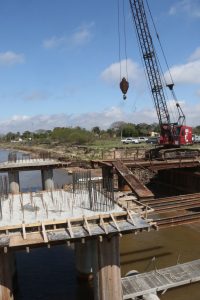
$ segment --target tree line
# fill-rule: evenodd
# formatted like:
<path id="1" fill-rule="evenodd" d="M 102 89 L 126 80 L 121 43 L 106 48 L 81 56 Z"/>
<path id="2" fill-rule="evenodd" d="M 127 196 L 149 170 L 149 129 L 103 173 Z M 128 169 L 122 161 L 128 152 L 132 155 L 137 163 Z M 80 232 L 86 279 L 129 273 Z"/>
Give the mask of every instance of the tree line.
<path id="1" fill-rule="evenodd" d="M 94 127 L 90 130 L 86 130 L 85 128 L 77 127 L 56 127 L 52 130 L 45 130 L 41 129 L 33 132 L 27 130 L 22 133 L 18 132 L 10 132 L 0 137 L 1 141 L 10 142 L 16 142 L 18 141 L 25 142 L 46 143 L 57 143 L 82 144 L 86 144 L 94 142 L 96 139 L 100 139 L 104 140 L 108 139 L 118 139 L 123 137 L 127 137 L 150 136 L 151 132 L 155 132 L 159 133 L 159 125 L 156 123 L 150 124 L 142 123 L 136 124 L 121 121 L 112 123 L 110 127 L 106 130 L 101 129 L 98 125 Z M 192 129 L 194 134 L 200 135 L 200 126 L 197 126 Z"/>

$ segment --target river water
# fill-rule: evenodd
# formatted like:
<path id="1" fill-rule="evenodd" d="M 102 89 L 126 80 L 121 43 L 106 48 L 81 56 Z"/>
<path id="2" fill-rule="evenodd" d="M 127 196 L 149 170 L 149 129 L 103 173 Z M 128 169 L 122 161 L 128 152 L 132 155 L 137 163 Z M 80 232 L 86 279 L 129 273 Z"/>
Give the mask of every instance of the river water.
<path id="1" fill-rule="evenodd" d="M 31 249 L 29 255 L 24 251 L 20 251 L 16 253 L 16 257 L 18 274 L 18 289 L 16 299 L 19 300 L 82 300 L 82 299 L 93 300 L 92 292 L 92 288 L 89 284 L 77 282 L 74 261 L 74 254 L 73 250 L 65 246 L 55 246 L 48 249 L 44 248 L 38 249 Z M 144 232 L 136 235 L 132 234 L 123 236 L 120 241 L 120 248 L 121 270 L 123 276 L 129 271 L 134 269 L 140 272 L 148 271 L 173 265 L 179 262 L 181 263 L 200 258 L 200 224 L 192 224 L 167 229 L 163 229 L 159 231 Z M 160 295 L 160 299 L 165 300 L 200 300 L 200 283 L 195 284 L 167 291 L 164 295 Z M 33 172 L 22 172 L 20 179 L 22 189 L 41 189 L 41 181 L 40 172 L 35 171 Z M 62 170 L 57 170 L 54 174 L 54 178 L 56 185 L 60 186 L 69 180 L 67 174 Z M 0 153 L 0 161 L 7 161 L 8 151 L 2 150 Z"/>

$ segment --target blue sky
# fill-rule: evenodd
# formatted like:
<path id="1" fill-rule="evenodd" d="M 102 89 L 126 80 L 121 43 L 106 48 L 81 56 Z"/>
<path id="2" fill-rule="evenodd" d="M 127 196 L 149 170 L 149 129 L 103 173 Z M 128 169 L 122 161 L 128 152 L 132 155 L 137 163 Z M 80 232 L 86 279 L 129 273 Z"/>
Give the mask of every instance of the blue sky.
<path id="1" fill-rule="evenodd" d="M 151 123 L 157 120 L 153 104 L 146 84 L 131 16 L 128 0 L 125 0 L 125 21 L 126 27 L 128 75 L 130 87 L 127 100 L 123 101 L 119 86 L 119 58 L 118 19 L 117 0 L 72 0 L 54 0 L 0 0 L 0 101 L 1 105 L 0 116 L 0 132 L 34 130 L 42 128 L 50 129 L 56 126 L 79 126 L 90 128 L 96 125 L 107 129 L 112 122 L 121 120 L 135 123 L 144 122 Z M 176 86 L 176 93 L 186 115 L 188 125 L 200 125 L 199 115 L 200 111 L 200 7 L 200 0 L 148 0 L 167 57 Z M 121 66 L 125 66 L 125 58 L 123 36 L 122 0 L 120 0 Z"/>

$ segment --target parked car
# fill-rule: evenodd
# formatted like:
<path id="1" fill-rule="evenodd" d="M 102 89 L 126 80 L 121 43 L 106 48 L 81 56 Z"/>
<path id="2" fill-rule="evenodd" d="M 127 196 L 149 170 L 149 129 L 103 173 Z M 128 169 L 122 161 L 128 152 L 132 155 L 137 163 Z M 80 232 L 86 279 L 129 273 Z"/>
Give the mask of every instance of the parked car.
<path id="1" fill-rule="evenodd" d="M 139 138 L 133 138 L 132 143 L 137 144 L 139 144 L 141 142 L 137 139 Z"/>
<path id="2" fill-rule="evenodd" d="M 127 137 L 127 138 L 121 140 L 122 143 L 125 144 L 131 144 L 131 143 L 135 144 L 139 144 L 139 140 L 136 138 L 131 137 Z"/>
<path id="3" fill-rule="evenodd" d="M 158 144 L 158 140 L 159 142 L 158 137 L 151 137 L 147 139 L 149 140 L 146 141 L 146 143 L 151 144 Z"/>
<path id="4" fill-rule="evenodd" d="M 132 137 L 127 137 L 129 138 L 125 138 L 120 141 L 124 144 L 128 144 L 132 143 Z"/>
<path id="5" fill-rule="evenodd" d="M 139 137 L 137 138 L 139 142 L 140 143 L 145 142 L 149 139 L 146 137 Z"/>
<path id="6" fill-rule="evenodd" d="M 200 136 L 195 134 L 193 134 L 192 137 L 192 142 L 195 143 L 200 143 Z"/>

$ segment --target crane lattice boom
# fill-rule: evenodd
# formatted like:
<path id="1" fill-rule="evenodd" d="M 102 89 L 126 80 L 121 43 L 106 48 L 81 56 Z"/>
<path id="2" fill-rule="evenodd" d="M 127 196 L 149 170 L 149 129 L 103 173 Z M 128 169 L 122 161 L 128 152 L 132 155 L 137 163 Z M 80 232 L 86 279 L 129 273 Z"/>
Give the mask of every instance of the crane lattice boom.
<path id="1" fill-rule="evenodd" d="M 129 0 L 132 12 L 133 18 L 137 33 L 146 69 L 146 71 L 149 81 L 150 86 L 154 101 L 160 125 L 163 124 L 170 124 L 170 118 L 167 106 L 160 73 L 159 66 L 157 60 L 156 54 L 153 43 L 148 24 L 145 10 L 143 0 Z"/>

